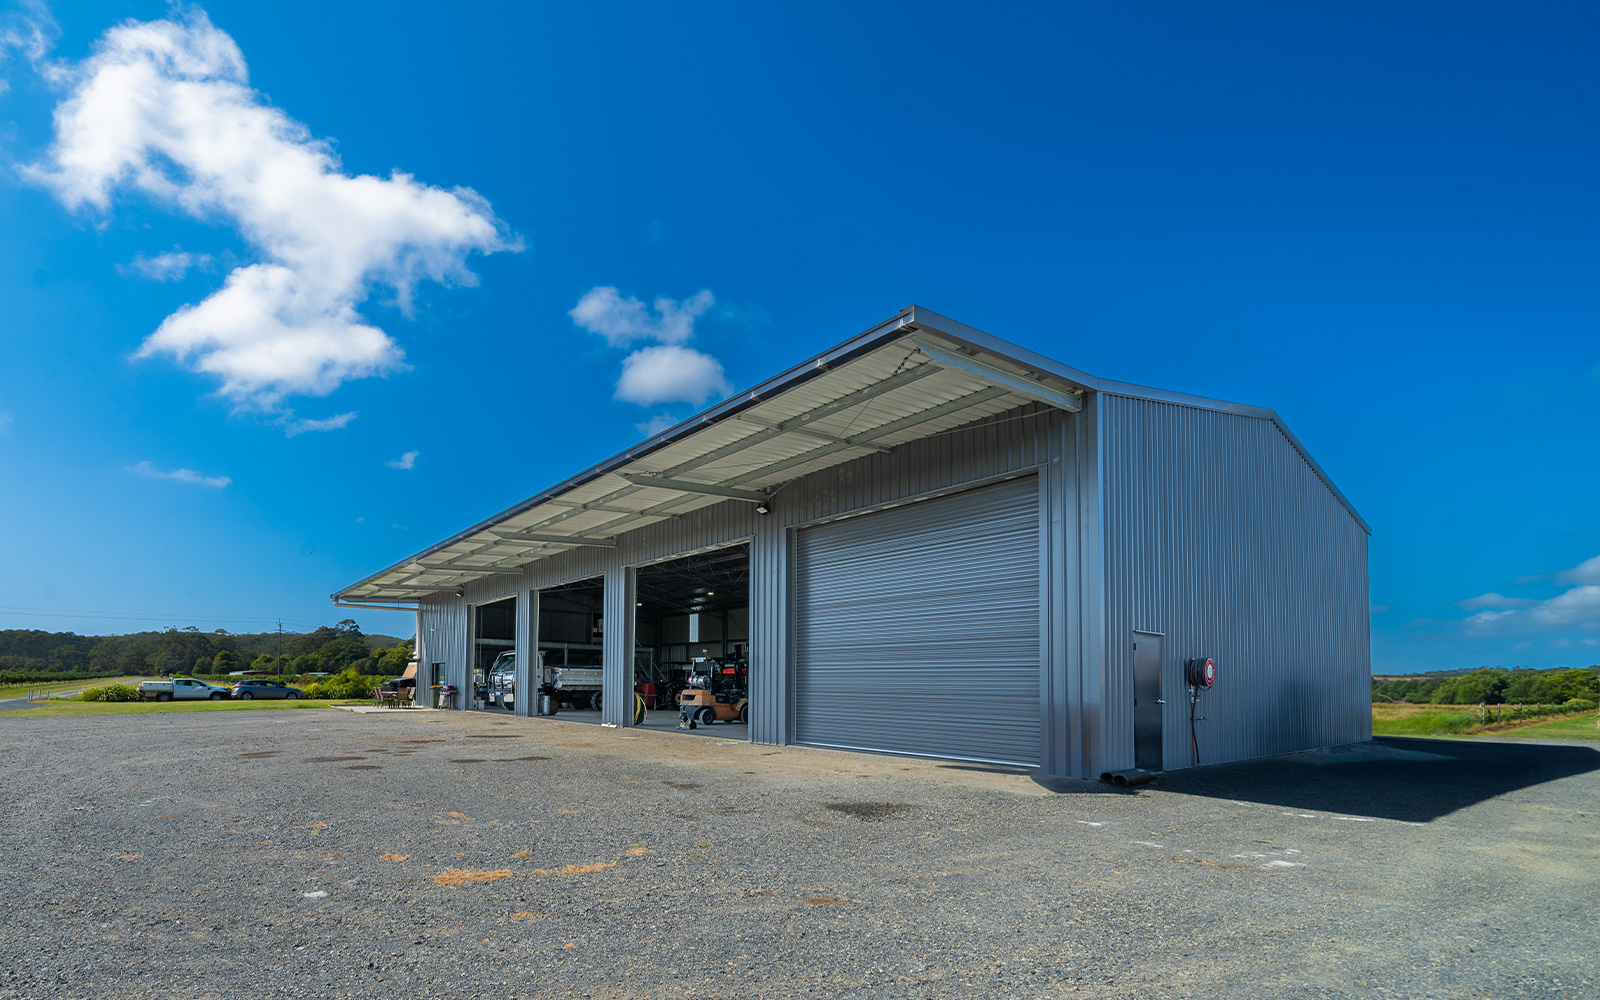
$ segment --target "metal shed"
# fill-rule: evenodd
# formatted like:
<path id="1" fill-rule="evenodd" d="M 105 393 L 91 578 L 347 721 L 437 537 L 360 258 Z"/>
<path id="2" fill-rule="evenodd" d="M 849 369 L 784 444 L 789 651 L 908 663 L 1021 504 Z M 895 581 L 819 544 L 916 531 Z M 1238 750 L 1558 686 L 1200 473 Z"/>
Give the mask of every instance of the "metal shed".
<path id="1" fill-rule="evenodd" d="M 336 602 L 417 608 L 418 662 L 439 681 L 467 688 L 474 655 L 474 608 L 512 598 L 519 679 L 540 633 L 540 591 L 596 577 L 603 602 L 604 719 L 629 725 L 641 573 L 664 561 L 736 544 L 748 546 L 749 740 L 772 745 L 807 744 L 1036 767 L 1046 774 L 1089 776 L 1132 766 L 1175 768 L 1369 739 L 1368 527 L 1273 411 L 1098 379 L 914 305 L 846 342 L 335 594 Z M 1193 725 L 1184 664 L 1195 656 L 1215 658 L 1220 678 L 1199 700 L 1205 721 Z"/>

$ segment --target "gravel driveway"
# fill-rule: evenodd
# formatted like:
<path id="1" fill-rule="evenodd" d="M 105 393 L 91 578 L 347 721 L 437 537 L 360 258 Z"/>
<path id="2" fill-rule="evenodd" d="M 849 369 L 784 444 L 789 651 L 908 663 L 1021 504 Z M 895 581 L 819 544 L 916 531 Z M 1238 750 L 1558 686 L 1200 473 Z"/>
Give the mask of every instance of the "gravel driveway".
<path id="1" fill-rule="evenodd" d="M 1331 997 L 1594 998 L 1600 995 L 1600 935 L 1595 917 L 1600 839 L 1600 753 L 1589 744 L 1401 740 L 1167 775 L 1165 785 L 1128 790 L 927 761 L 789 748 L 477 713 L 303 710 L 56 719 L 0 717 L 6 765 L 0 997 L 705 997 Z"/>

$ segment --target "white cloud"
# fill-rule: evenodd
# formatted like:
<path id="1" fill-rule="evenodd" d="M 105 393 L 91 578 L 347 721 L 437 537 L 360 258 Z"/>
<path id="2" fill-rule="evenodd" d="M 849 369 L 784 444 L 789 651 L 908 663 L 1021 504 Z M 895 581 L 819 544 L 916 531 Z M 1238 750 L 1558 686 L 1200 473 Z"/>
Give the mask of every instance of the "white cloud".
<path id="1" fill-rule="evenodd" d="M 431 188 L 398 171 L 387 178 L 346 175 L 331 147 L 250 88 L 244 58 L 232 38 L 212 25 L 202 10 L 181 8 L 170 20 L 124 23 L 107 31 L 83 63 L 63 66 L 58 75 L 72 90 L 55 110 L 56 139 L 45 162 L 27 170 L 70 208 L 109 211 L 116 193 L 129 189 L 192 218 L 231 225 L 260 258 L 232 272 L 219 292 L 172 315 L 145 341 L 136 356 L 168 355 L 221 381 L 220 393 L 246 407 L 274 409 L 287 394 L 326 395 L 345 381 L 404 368 L 400 345 L 356 312 L 377 287 L 391 288 L 396 304 L 408 311 L 417 282 L 475 283 L 464 262 L 469 253 L 520 249 L 482 198 L 470 190 Z"/>
<path id="2" fill-rule="evenodd" d="M 181 280 L 192 268 L 202 268 L 209 264 L 212 259 L 209 254 L 195 254 L 178 251 L 172 251 L 149 257 L 139 254 L 125 268 L 119 267 L 122 272 L 131 271 L 157 281 L 170 281 Z"/>
<path id="3" fill-rule="evenodd" d="M 1571 569 L 1555 574 L 1555 581 L 1560 584 L 1600 584 L 1600 554 L 1583 562 Z"/>
<path id="4" fill-rule="evenodd" d="M 385 463 L 388 467 L 399 469 L 408 470 L 414 468 L 415 463 L 420 453 L 417 449 L 405 453 L 397 459 L 390 460 Z"/>
<path id="5" fill-rule="evenodd" d="M 626 347 L 638 341 L 648 340 L 666 344 L 681 344 L 692 338 L 695 323 L 715 302 L 712 291 L 704 290 L 681 302 L 665 297 L 657 298 L 653 304 L 655 315 L 636 297 L 623 298 L 616 287 L 600 286 L 587 292 L 568 314 L 576 324 L 590 332 L 603 336 L 611 347 Z"/>
<path id="6" fill-rule="evenodd" d="M 301 419 L 289 420 L 285 426 L 285 435 L 292 438 L 304 433 L 336 430 L 344 428 L 357 417 L 359 411 L 351 411 L 326 418 L 316 419 Z"/>
<path id="7" fill-rule="evenodd" d="M 1514 598 L 1491 592 L 1472 598 L 1455 602 L 1455 606 L 1463 610 L 1474 611 L 1482 609 L 1508 609 L 1530 607 L 1540 603 L 1534 599 Z"/>
<path id="8" fill-rule="evenodd" d="M 616 385 L 615 398 L 645 406 L 672 402 L 703 403 L 710 397 L 729 394 L 734 390 L 725 377 L 722 365 L 714 358 L 689 348 L 673 345 L 663 345 L 640 349 L 624 359 L 622 373 Z"/>
<path id="9" fill-rule="evenodd" d="M 142 461 L 126 469 L 130 473 L 150 478 L 173 480 L 178 482 L 215 488 L 223 488 L 231 484 L 231 478 L 225 476 L 217 477 L 209 477 L 190 469 L 182 468 L 170 470 L 162 470 L 149 461 Z"/>

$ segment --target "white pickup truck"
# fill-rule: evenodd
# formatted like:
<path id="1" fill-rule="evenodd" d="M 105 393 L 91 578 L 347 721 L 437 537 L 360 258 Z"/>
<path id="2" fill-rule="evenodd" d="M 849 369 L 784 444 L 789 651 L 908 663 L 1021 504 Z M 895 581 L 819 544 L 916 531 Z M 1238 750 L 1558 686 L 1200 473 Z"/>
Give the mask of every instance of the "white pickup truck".
<path id="1" fill-rule="evenodd" d="M 222 700 L 229 697 L 229 689 L 208 684 L 193 678 L 176 677 L 143 681 L 136 687 L 142 698 L 165 702 L 172 700 Z"/>
<path id="2" fill-rule="evenodd" d="M 603 672 L 599 667 L 575 667 L 564 665 L 546 665 L 541 651 L 539 671 L 542 678 L 540 688 L 573 708 L 600 709 Z M 486 680 L 486 702 L 490 705 L 500 705 L 509 711 L 514 708 L 514 650 L 501 652 L 489 669 Z"/>

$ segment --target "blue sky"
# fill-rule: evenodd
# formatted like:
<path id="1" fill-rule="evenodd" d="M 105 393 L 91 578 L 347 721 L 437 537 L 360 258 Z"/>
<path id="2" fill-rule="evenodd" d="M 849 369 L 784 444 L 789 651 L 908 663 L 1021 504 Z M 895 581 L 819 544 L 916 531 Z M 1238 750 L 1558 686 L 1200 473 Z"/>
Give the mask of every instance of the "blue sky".
<path id="1" fill-rule="evenodd" d="M 915 302 L 1101 376 L 1276 408 L 1369 521 L 1374 670 L 1600 663 L 1600 259 L 1598 14 L 1583 4 L 1042 4 L 1032 8 L 928 4 L 455 5 L 78 3 L 3 7 L 0 64 L 0 627 L 107 632 L 172 625 L 253 630 L 278 617 L 297 629 L 340 618 L 326 595 L 634 443 L 646 430 L 813 354 Z M 409 615 L 355 613 L 366 630 L 410 634 Z"/>

